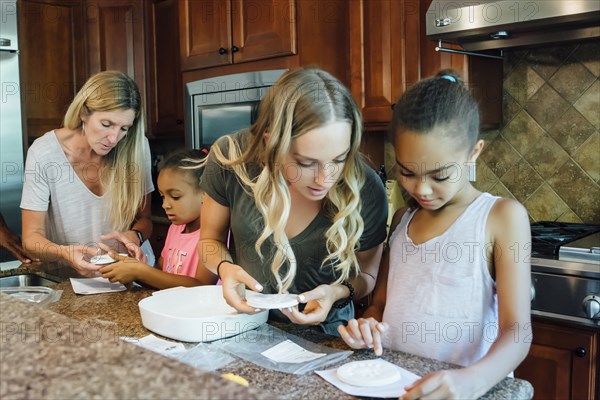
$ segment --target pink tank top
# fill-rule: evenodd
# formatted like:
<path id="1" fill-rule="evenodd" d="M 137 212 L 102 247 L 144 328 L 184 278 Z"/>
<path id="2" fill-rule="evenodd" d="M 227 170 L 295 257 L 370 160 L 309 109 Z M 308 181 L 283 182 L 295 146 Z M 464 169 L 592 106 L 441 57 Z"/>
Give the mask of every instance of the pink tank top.
<path id="1" fill-rule="evenodd" d="M 172 224 L 169 229 L 161 255 L 163 259 L 163 271 L 174 274 L 195 277 L 199 258 L 197 248 L 200 235 L 200 229 L 190 233 L 182 233 L 187 225 L 176 225 Z"/>
<path id="2" fill-rule="evenodd" d="M 486 223 L 491 209 L 498 198 L 486 193 L 481 193 L 443 234 L 416 246 L 407 235 L 407 228 L 417 209 L 406 212 L 390 238 L 390 261 L 387 288 L 387 300 L 382 320 L 390 326 L 384 345 L 393 349 L 464 366 L 470 365 L 485 355 L 497 337 L 498 323 L 496 286 L 488 270 L 485 237 Z"/>

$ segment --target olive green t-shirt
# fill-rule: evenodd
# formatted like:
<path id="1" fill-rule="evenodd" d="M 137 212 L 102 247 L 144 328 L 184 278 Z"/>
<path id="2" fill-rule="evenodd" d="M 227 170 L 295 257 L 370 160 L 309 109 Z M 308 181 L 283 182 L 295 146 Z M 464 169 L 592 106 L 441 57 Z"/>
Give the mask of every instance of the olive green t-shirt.
<path id="1" fill-rule="evenodd" d="M 249 189 L 244 187 L 231 169 L 222 167 L 211 152 L 203 174 L 201 187 L 210 197 L 220 204 L 230 209 L 230 227 L 232 235 L 230 250 L 234 261 L 264 286 L 264 293 L 277 293 L 277 285 L 270 268 L 275 249 L 272 237 L 267 239 L 262 246 L 263 260 L 255 250 L 255 244 L 264 227 L 264 219 L 257 207 Z M 332 224 L 332 219 L 322 209 L 304 231 L 289 240 L 297 262 L 297 271 L 294 281 L 289 290 L 290 293 L 302 293 L 313 289 L 319 285 L 333 283 L 338 277 L 332 265 L 320 265 L 328 254 L 326 247 L 326 231 Z M 364 222 L 364 230 L 360 240 L 360 251 L 368 250 L 382 243 L 386 237 L 386 227 L 388 207 L 385 189 L 382 182 L 373 169 L 364 165 L 366 180 L 361 192 L 362 204 L 361 215 Z M 354 312 L 352 303 L 342 309 L 332 308 L 327 319 L 321 326 L 326 333 L 337 335 L 337 326 L 353 318 Z M 249 131 L 232 134 L 242 145 L 249 137 Z M 251 178 L 256 176 L 260 171 L 259 165 L 246 165 Z M 227 155 L 227 142 L 222 139 L 217 143 Z M 271 312 L 271 318 L 279 319 L 283 315 L 278 312 Z"/>

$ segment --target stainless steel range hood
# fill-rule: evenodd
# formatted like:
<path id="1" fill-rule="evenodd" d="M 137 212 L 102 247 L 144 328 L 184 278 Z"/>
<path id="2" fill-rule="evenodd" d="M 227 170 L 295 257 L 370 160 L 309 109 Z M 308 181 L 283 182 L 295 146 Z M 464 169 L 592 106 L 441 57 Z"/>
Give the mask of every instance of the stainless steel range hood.
<path id="1" fill-rule="evenodd" d="M 475 51 L 555 43 L 600 37 L 600 0 L 503 0 L 499 1 L 485 0 L 474 1 L 464 0 L 460 1 L 434 0 L 426 13 L 426 32 L 430 39 L 459 44 L 466 50 Z"/>

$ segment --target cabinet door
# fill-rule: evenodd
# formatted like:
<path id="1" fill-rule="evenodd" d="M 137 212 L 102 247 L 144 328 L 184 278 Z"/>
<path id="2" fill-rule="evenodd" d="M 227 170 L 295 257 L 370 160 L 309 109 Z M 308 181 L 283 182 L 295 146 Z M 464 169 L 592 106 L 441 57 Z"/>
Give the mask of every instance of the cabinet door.
<path id="1" fill-rule="evenodd" d="M 295 0 L 232 0 L 233 52 L 234 62 L 243 62 L 296 54 L 296 7 Z"/>
<path id="2" fill-rule="evenodd" d="M 380 0 L 376 1 L 358 0 L 350 3 L 350 52 L 351 90 L 361 110 L 365 124 L 385 128 L 391 119 L 392 111 L 391 106 L 404 89 L 404 52 L 405 48 L 404 25 L 404 9 L 406 2 L 402 0 Z"/>
<path id="3" fill-rule="evenodd" d="M 146 34 L 148 46 L 147 78 L 148 76 L 147 99 L 148 134 L 153 137 L 176 136 L 183 137 L 183 91 L 181 79 L 180 60 L 179 53 L 178 4 L 177 0 L 152 0 L 144 3 L 146 19 Z"/>
<path id="4" fill-rule="evenodd" d="M 89 0 L 86 7 L 87 41 L 89 75 L 106 70 L 118 70 L 126 73 L 134 79 L 143 97 L 145 96 L 145 65 L 143 16 L 141 0 Z"/>
<path id="5" fill-rule="evenodd" d="M 183 71 L 222 65 L 230 64 L 232 60 L 231 51 L 232 44 L 231 39 L 231 5 L 230 0 L 180 0 L 179 5 L 181 67 Z"/>
<path id="6" fill-rule="evenodd" d="M 54 0 L 50 1 L 20 0 L 18 4 L 18 18 L 20 57 L 20 74 L 24 121 L 24 129 L 30 139 L 41 136 L 46 132 L 62 125 L 64 113 L 77 91 L 84 83 L 86 78 L 83 25 L 83 9 L 82 2 L 78 0 Z"/>
<path id="7" fill-rule="evenodd" d="M 529 381 L 534 387 L 534 399 L 590 399 L 594 397 L 598 351 L 597 346 L 597 340 L 598 332 L 577 329 L 533 321 L 533 340 L 528 356 L 515 372 L 515 376 Z"/>

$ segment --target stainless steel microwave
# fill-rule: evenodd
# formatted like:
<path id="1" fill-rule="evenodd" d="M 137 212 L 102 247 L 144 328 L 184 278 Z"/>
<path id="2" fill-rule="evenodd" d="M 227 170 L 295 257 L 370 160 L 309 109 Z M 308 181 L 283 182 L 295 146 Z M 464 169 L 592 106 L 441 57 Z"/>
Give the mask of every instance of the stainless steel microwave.
<path id="1" fill-rule="evenodd" d="M 196 149 L 208 147 L 221 137 L 236 131 L 249 127 L 255 121 L 259 103 L 269 88 L 288 70 L 280 69 L 234 74 L 205 79 L 192 82 L 186 84 L 186 147 Z"/>

